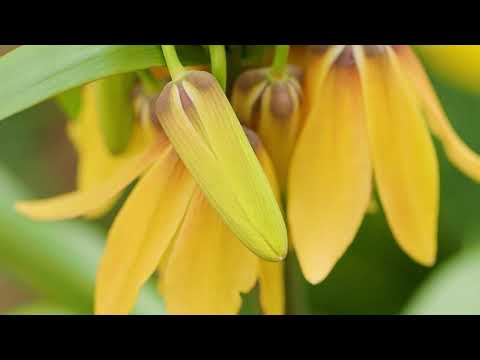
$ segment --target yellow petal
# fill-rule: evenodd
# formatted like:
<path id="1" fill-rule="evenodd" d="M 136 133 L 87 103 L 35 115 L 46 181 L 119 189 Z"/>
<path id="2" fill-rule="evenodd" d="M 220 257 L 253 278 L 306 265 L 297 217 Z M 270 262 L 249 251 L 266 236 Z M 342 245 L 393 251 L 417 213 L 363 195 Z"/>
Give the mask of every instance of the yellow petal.
<path id="1" fill-rule="evenodd" d="M 157 115 L 163 128 L 180 156 L 207 198 L 236 236 L 250 249 L 263 258 L 278 261 L 285 257 L 287 249 L 287 234 L 282 215 L 268 182 L 229 102 L 219 85 L 210 73 L 190 72 L 180 81 L 168 84 L 157 101 Z"/>
<path id="2" fill-rule="evenodd" d="M 288 201 L 288 215 L 292 241 L 305 277 L 310 283 L 317 284 L 326 277 L 354 239 L 370 201 L 371 196 L 372 168 L 369 157 L 368 138 L 364 116 L 361 90 L 358 74 L 353 66 L 333 65 L 323 84 L 317 84 L 318 88 L 312 88 L 309 96 L 317 98 L 316 102 L 311 108 L 292 160 L 289 182 Z"/>
<path id="3" fill-rule="evenodd" d="M 232 105 L 240 121 L 244 124 L 251 128 L 256 127 L 254 115 L 255 107 L 261 95 L 268 83 L 267 79 L 268 71 L 264 69 L 255 69 L 253 70 L 249 70 L 241 74 L 235 82 L 232 92 Z"/>
<path id="4" fill-rule="evenodd" d="M 375 55 L 366 55 L 361 47 L 355 47 L 355 56 L 359 64 L 366 106 L 369 136 L 377 188 L 390 226 L 395 237 L 400 246 L 408 255 L 421 264 L 432 265 L 435 261 L 437 246 L 437 228 L 439 197 L 439 186 L 438 165 L 434 148 L 426 123 L 422 117 L 413 94 L 409 90 L 407 82 L 395 56 L 389 47 L 385 47 L 385 52 Z"/>
<path id="5" fill-rule="evenodd" d="M 95 308 L 96 314 L 126 314 L 133 306 L 140 288 L 155 270 L 162 256 L 168 247 L 184 216 L 195 186 L 193 180 L 173 150 L 169 149 L 138 183 L 117 216 L 109 232 L 106 248 L 97 274 Z"/>
<path id="6" fill-rule="evenodd" d="M 283 262 L 274 263 L 261 260 L 259 262 L 259 273 L 260 295 L 260 303 L 264 314 L 269 315 L 281 315 L 285 313 L 285 300 L 284 277 L 284 269 Z"/>
<path id="7" fill-rule="evenodd" d="M 480 45 L 419 45 L 417 48 L 431 69 L 435 71 L 445 79 L 456 85 L 478 93 L 480 92 Z"/>
<path id="8" fill-rule="evenodd" d="M 234 314 L 239 311 L 241 304 L 241 298 L 240 293 L 245 293 L 251 290 L 255 283 L 257 275 L 257 258 L 240 243 L 205 199 L 201 191 L 197 190 L 193 198 L 187 214 L 173 245 L 166 269 L 162 288 L 168 314 Z"/>
<path id="9" fill-rule="evenodd" d="M 252 130 L 248 128 L 243 128 L 258 160 L 261 165 L 264 172 L 267 178 L 276 200 L 279 205 L 281 204 L 281 195 L 274 166 L 274 165 L 266 149 L 257 133 Z"/>
<path id="10" fill-rule="evenodd" d="M 20 202 L 16 204 L 16 210 L 21 213 L 35 220 L 62 220 L 77 217 L 98 209 L 99 204 L 105 204 L 113 198 L 144 171 L 149 167 L 165 148 L 166 144 L 165 138 L 149 148 L 148 150 L 141 154 L 137 155 L 126 161 L 118 171 L 106 180 L 100 183 L 97 187 L 86 190 L 81 190 L 67 194 L 43 200 Z"/>
<path id="11" fill-rule="evenodd" d="M 296 80 L 292 79 L 284 82 L 276 82 L 266 88 L 261 99 L 261 106 L 258 125 L 258 132 L 263 142 L 271 157 L 277 171 L 280 189 L 285 190 L 291 155 L 296 142 L 301 123 L 302 114 L 300 104 L 300 95 L 293 84 Z"/>
<path id="12" fill-rule="evenodd" d="M 322 87 L 324 81 L 329 71 L 331 66 L 345 48 L 345 45 L 337 45 L 333 46 L 321 46 L 314 48 L 311 52 L 309 62 L 305 76 L 304 86 L 305 90 L 304 92 L 305 96 L 305 108 L 308 110 L 315 105 L 318 99 L 317 98 L 318 89 Z"/>
<path id="13" fill-rule="evenodd" d="M 435 135 L 439 138 L 443 145 L 448 158 L 452 163 L 464 173 L 475 181 L 480 182 L 480 156 L 470 149 L 459 137 L 449 122 L 447 117 L 422 66 L 411 49 L 406 46 L 396 49 L 400 63 L 405 71 L 409 74 L 412 86 L 416 93 L 420 104 L 424 108 L 430 127 Z"/>
<path id="14" fill-rule="evenodd" d="M 100 129 L 100 121 L 97 106 L 97 102 L 96 93 L 97 83 L 95 82 L 85 86 L 82 91 L 83 101 L 83 105 L 78 119 L 69 122 L 67 125 L 68 134 L 76 149 L 78 158 L 77 167 L 77 190 L 83 191 L 92 189 L 114 174 L 126 159 L 146 149 L 148 143 L 146 140 L 146 135 L 137 120 L 133 126 L 133 133 L 127 146 L 126 150 L 116 156 L 111 154 L 104 142 Z M 116 200 L 116 197 L 92 211 L 85 215 L 90 218 L 95 218 L 104 215 L 113 205 Z"/>

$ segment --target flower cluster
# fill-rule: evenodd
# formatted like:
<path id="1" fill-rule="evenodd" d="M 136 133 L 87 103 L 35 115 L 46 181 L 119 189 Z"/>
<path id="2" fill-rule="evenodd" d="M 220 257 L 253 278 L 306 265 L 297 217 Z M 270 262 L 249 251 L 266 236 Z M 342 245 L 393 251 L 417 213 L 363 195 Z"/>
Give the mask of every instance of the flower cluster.
<path id="1" fill-rule="evenodd" d="M 290 243 L 306 279 L 314 285 L 324 280 L 352 242 L 376 191 L 395 239 L 403 251 L 420 264 L 430 266 L 435 262 L 437 247 L 437 223 L 439 204 L 439 176 L 437 159 L 430 131 L 441 141 L 451 162 L 476 181 L 480 181 L 480 159 L 457 136 L 448 122 L 423 68 L 408 45 L 317 45 L 308 47 L 282 48 L 275 54 L 272 66 L 248 69 L 236 77 L 228 97 L 217 79 L 208 71 L 182 68 L 166 46 L 164 50 L 170 72 L 155 70 L 154 89 L 132 79 L 130 74 L 93 82 L 83 87 L 83 103 L 80 116 L 68 125 L 68 133 L 79 154 L 77 188 L 75 192 L 50 199 L 17 203 L 18 211 L 36 220 L 62 220 L 80 216 L 99 217 L 109 210 L 127 186 L 138 179 L 110 228 L 104 254 L 97 275 L 95 310 L 97 314 L 126 314 L 132 309 L 142 285 L 155 273 L 168 312 L 180 314 L 213 314 L 238 313 L 242 303 L 241 295 L 250 292 L 258 282 L 261 308 L 265 314 L 282 314 L 285 310 L 284 260 Z"/>

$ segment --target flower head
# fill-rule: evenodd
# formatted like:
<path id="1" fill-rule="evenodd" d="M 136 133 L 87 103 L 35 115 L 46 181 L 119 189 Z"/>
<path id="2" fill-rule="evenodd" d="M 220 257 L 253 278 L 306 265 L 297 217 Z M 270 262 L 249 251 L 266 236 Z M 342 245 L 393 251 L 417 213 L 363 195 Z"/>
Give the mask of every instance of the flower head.
<path id="1" fill-rule="evenodd" d="M 125 314 L 132 308 L 142 285 L 157 269 L 161 268 L 161 288 L 166 300 L 167 310 L 174 313 L 236 313 L 241 305 L 240 293 L 250 291 L 258 279 L 261 286 L 261 302 L 266 313 L 278 313 L 283 311 L 283 285 L 282 264 L 268 263 L 259 259 L 240 243 L 237 237 L 266 258 L 278 260 L 286 253 L 286 234 L 277 201 L 276 183 L 270 161 L 259 140 L 251 136 L 253 148 L 240 125 L 234 123 L 221 95 L 214 93 L 207 96 L 199 89 L 189 83 L 187 77 L 180 87 L 187 93 L 179 95 L 177 84 L 167 86 L 154 104 L 146 99 L 137 109 L 137 118 L 148 119 L 149 145 L 139 152 L 123 159 L 108 178 L 88 188 L 54 198 L 17 204 L 17 210 L 37 220 L 55 220 L 71 218 L 86 214 L 113 199 L 133 180 L 140 178 L 116 217 L 109 231 L 106 247 L 97 273 L 95 312 L 99 314 Z M 247 148 L 242 148 L 244 138 Z M 154 111 L 147 106 L 156 106 Z"/>
<path id="2" fill-rule="evenodd" d="M 474 179 L 480 180 L 480 161 L 453 132 L 421 66 L 408 46 L 371 45 L 319 46 L 313 49 L 305 80 L 305 96 L 308 115 L 293 156 L 288 189 L 288 215 L 292 239 L 306 278 L 313 284 L 323 280 L 353 240 L 368 207 L 374 180 L 390 227 L 399 245 L 408 255 L 421 264 L 432 265 L 436 257 L 439 179 L 436 154 L 428 129 L 432 130 L 442 141 L 452 162 Z"/>
<path id="3" fill-rule="evenodd" d="M 239 76 L 234 86 L 232 94 L 232 104 L 242 122 L 251 128 L 257 131 L 273 160 L 278 176 L 281 190 L 285 190 L 288 170 L 291 156 L 301 125 L 302 116 L 301 105 L 301 72 L 299 68 L 292 66 L 287 69 L 285 76 L 278 78 L 271 77 L 269 68 L 249 70 Z"/>

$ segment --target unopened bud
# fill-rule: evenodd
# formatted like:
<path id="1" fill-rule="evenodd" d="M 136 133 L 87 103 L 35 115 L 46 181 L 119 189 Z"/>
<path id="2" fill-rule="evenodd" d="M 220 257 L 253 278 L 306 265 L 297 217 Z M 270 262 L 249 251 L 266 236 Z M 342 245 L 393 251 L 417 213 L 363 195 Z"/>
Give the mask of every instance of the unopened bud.
<path id="1" fill-rule="evenodd" d="M 287 249 L 287 240 L 286 227 L 279 207 L 268 180 L 230 104 L 218 82 L 210 73 L 198 71 L 189 71 L 178 80 L 168 83 L 156 101 L 156 113 L 160 123 L 179 156 L 206 197 L 235 235 L 250 249 L 259 256 L 269 260 L 278 261 L 285 257 Z"/>
<path id="2" fill-rule="evenodd" d="M 302 95 L 301 86 L 302 72 L 298 67 L 289 66 L 287 76 L 283 79 L 270 79 L 266 69 L 252 70 L 241 75 L 235 84 L 233 92 L 233 105 L 243 122 L 258 133 L 272 159 L 276 169 L 281 189 L 285 189 L 288 168 L 290 159 L 301 124 L 301 101 Z M 255 79 L 255 81 L 246 81 L 250 79 Z"/>

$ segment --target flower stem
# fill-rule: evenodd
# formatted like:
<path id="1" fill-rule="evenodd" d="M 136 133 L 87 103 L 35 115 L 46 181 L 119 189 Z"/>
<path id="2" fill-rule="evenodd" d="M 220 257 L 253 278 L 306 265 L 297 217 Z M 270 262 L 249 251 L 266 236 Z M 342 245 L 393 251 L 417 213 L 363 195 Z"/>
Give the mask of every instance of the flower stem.
<path id="1" fill-rule="evenodd" d="M 273 61 L 271 68 L 271 76 L 275 79 L 281 79 L 284 77 L 288 61 L 289 50 L 290 46 L 288 45 L 275 45 L 275 53 Z"/>
<path id="2" fill-rule="evenodd" d="M 224 45 L 209 45 L 209 49 L 211 61 L 211 70 L 213 74 L 217 79 L 220 84 L 224 90 L 226 90 L 227 82 L 227 65 L 226 54 Z"/>
<path id="3" fill-rule="evenodd" d="M 185 70 L 179 59 L 174 45 L 161 45 L 161 46 L 166 63 L 172 79 L 176 80 L 181 77 Z"/>
<path id="4" fill-rule="evenodd" d="M 306 315 L 311 313 L 307 297 L 307 290 L 305 286 L 305 280 L 304 280 L 296 257 L 294 253 L 290 252 L 286 259 L 286 314 L 291 315 Z"/>

